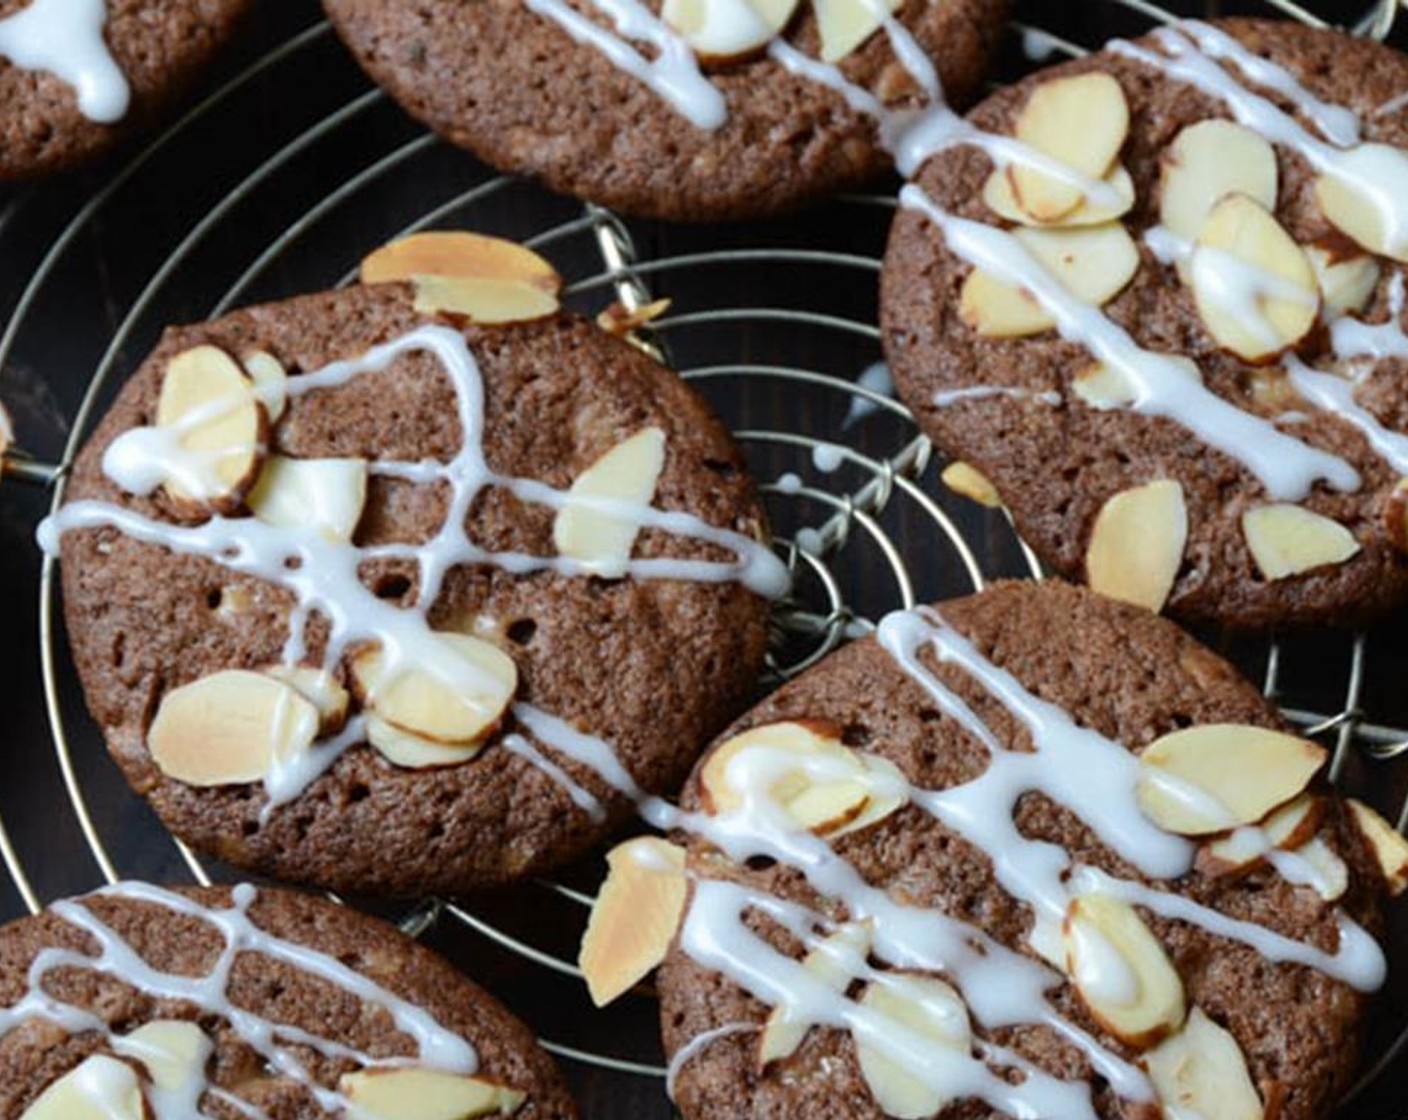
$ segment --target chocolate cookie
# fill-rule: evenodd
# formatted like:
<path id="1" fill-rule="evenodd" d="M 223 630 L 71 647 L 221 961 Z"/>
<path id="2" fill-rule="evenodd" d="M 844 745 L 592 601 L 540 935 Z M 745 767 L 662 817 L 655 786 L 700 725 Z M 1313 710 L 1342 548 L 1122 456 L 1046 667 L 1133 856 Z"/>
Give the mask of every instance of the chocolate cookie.
<path id="1" fill-rule="evenodd" d="M 1408 60 L 1385 46 L 1287 22 L 1231 20 L 1216 24 L 1184 23 L 1029 77 L 936 133 L 892 231 L 883 277 L 884 342 L 901 394 L 939 446 L 986 476 L 1041 559 L 1062 575 L 1186 620 L 1261 629 L 1282 624 L 1359 625 L 1408 601 L 1403 479 L 1408 473 L 1408 341 L 1402 332 L 1408 217 Z"/>
<path id="2" fill-rule="evenodd" d="M 583 947 L 583 963 L 595 994 L 611 996 L 665 956 L 657 985 L 675 1100 L 688 1120 L 752 1117 L 1159 1117 L 1163 1108 L 1227 1120 L 1323 1117 L 1354 1073 L 1367 994 L 1384 981 L 1381 908 L 1385 889 L 1402 890 L 1408 844 L 1367 808 L 1337 798 L 1318 775 L 1328 752 L 1288 733 L 1273 707 L 1226 663 L 1164 619 L 1055 580 L 998 584 L 971 598 L 884 618 L 876 634 L 837 652 L 743 717 L 701 761 L 674 816 L 656 814 L 688 847 L 648 838 L 618 847 Z"/>
<path id="3" fill-rule="evenodd" d="M 43 532 L 51 549 L 61 533 L 65 611 L 88 703 L 125 775 L 173 831 L 203 852 L 284 879 L 381 894 L 455 893 L 537 874 L 580 855 L 629 814 L 632 796 L 675 788 L 705 742 L 745 704 L 763 662 L 770 598 L 786 589 L 786 571 L 767 546 L 763 515 L 735 445 L 704 403 L 671 372 L 582 317 L 557 310 L 552 269 L 518 246 L 462 233 L 402 241 L 368 259 L 363 278 L 418 277 L 302 297 L 170 331 L 127 385 L 76 462 L 67 506 Z M 442 266 L 481 276 L 431 275 Z"/>
<path id="4" fill-rule="evenodd" d="M 134 133 L 151 126 L 198 80 L 232 37 L 254 3 L 249 0 L 0 0 L 0 181 L 26 180 L 88 163 Z"/>
<path id="5" fill-rule="evenodd" d="M 879 18 L 863 0 L 665 0 L 488 0 L 484 3 L 427 5 L 401 0 L 324 0 L 328 15 L 362 66 L 414 117 L 501 170 L 539 176 L 550 188 L 631 213 L 678 220 L 711 221 L 772 215 L 872 181 L 891 165 L 883 122 L 936 96 L 935 65 L 946 97 L 963 102 L 979 83 L 1005 23 L 1006 0 L 889 0 L 897 21 L 881 31 Z"/>
<path id="6" fill-rule="evenodd" d="M 314 897 L 251 887 L 170 890 L 130 882 L 62 903 L 0 929 L 0 1116 L 7 1120 L 141 1120 L 145 1117 L 404 1115 L 407 1101 L 422 1115 L 511 1115 L 520 1120 L 568 1120 L 578 1114 L 559 1075 L 526 1026 L 447 962 L 385 923 Z"/>

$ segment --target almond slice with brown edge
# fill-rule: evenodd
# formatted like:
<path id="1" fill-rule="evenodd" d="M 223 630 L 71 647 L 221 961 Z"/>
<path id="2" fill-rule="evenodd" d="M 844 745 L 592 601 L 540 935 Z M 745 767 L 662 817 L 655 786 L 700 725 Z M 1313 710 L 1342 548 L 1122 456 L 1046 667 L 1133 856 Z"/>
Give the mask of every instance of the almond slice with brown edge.
<path id="1" fill-rule="evenodd" d="M 526 1093 L 481 1078 L 422 1068 L 374 1068 L 343 1075 L 339 1081 L 338 1090 L 348 1101 L 348 1120 L 470 1120 L 490 1116 L 510 1116 L 518 1111 L 526 1100 Z"/>
<path id="2" fill-rule="evenodd" d="M 1073 229 L 1017 229 L 1011 236 L 1077 299 L 1097 307 L 1116 297 L 1138 271 L 1140 260 L 1138 250 L 1125 227 L 1117 222 Z M 959 317 L 978 333 L 988 337 L 1017 337 L 1040 333 L 1056 326 L 1056 320 L 1030 292 L 978 269 L 968 274 L 960 294 Z"/>
<path id="3" fill-rule="evenodd" d="M 199 1080 L 204 1081 L 206 1065 L 214 1049 L 214 1043 L 196 1023 L 183 1020 L 157 1020 L 145 1024 L 125 1035 L 114 1037 L 111 1044 L 116 1052 L 139 1061 L 156 1087 L 167 1092 L 180 1092 Z"/>
<path id="4" fill-rule="evenodd" d="M 319 738 L 334 734 L 344 726 L 350 709 L 350 694 L 336 676 L 326 670 L 306 665 L 289 665 L 280 663 L 261 668 L 261 672 L 293 687 L 316 708 L 319 714 Z"/>
<path id="5" fill-rule="evenodd" d="M 1204 120 L 1183 129 L 1164 155 L 1159 192 L 1160 223 L 1184 241 L 1198 240 L 1213 209 L 1229 195 L 1243 195 L 1271 212 L 1277 203 L 1279 178 L 1277 159 L 1272 145 L 1257 132 L 1225 119 Z"/>
<path id="6" fill-rule="evenodd" d="M 247 500 L 250 509 L 259 520 L 279 528 L 307 528 L 333 541 L 350 541 L 361 518 L 366 498 L 368 467 L 365 460 L 350 458 L 295 459 L 271 453 Z"/>
<path id="7" fill-rule="evenodd" d="M 1142 772 L 1136 788 L 1138 802 L 1145 815 L 1166 830 L 1188 836 L 1203 836 L 1254 823 L 1301 793 L 1326 760 L 1326 750 L 1311 742 L 1279 731 L 1243 724 L 1206 724 L 1183 729 L 1160 737 L 1141 752 Z"/>
<path id="8" fill-rule="evenodd" d="M 260 673 L 241 670 L 223 670 L 172 690 L 163 697 L 146 738 L 153 760 L 165 775 L 186 784 L 204 787 L 252 782 L 263 779 L 276 764 L 293 759 L 308 749 L 318 734 L 319 711 L 292 686 Z"/>
<path id="9" fill-rule="evenodd" d="M 1363 312 L 1372 299 L 1381 276 L 1381 268 L 1373 257 L 1366 255 L 1337 256 L 1327 249 L 1319 246 L 1308 246 L 1305 251 L 1315 273 L 1322 297 L 1324 317 L 1331 319 Z"/>
<path id="10" fill-rule="evenodd" d="M 368 743 L 390 762 L 399 767 L 407 769 L 429 769 L 461 765 L 474 759 L 482 750 L 483 740 L 463 745 L 449 745 L 425 738 L 404 730 L 374 715 L 368 715 L 365 724 Z"/>
<path id="11" fill-rule="evenodd" d="M 868 923 L 843 923 L 806 954 L 800 965 L 819 982 L 835 992 L 842 994 L 864 968 L 872 939 L 872 930 Z M 758 1059 L 760 1068 L 791 1056 L 800 1045 L 813 1024 L 795 1008 L 779 1004 L 772 1009 L 759 1040 Z"/>
<path id="12" fill-rule="evenodd" d="M 1189 281 L 1202 322 L 1218 345 L 1249 362 L 1270 360 L 1301 341 L 1315 325 L 1320 311 L 1319 286 L 1312 265 L 1302 249 L 1264 206 L 1246 195 L 1234 193 L 1216 204 L 1206 220 L 1189 263 Z"/>
<path id="13" fill-rule="evenodd" d="M 1219 1120 L 1261 1120 L 1272 1115 L 1264 1112 L 1262 1102 L 1250 1077 L 1242 1051 L 1232 1035 L 1195 1006 L 1180 1030 L 1143 1055 L 1141 1062 L 1147 1072 L 1167 1117 L 1215 1117 Z"/>
<path id="14" fill-rule="evenodd" d="M 749 57 L 760 51 L 783 30 L 797 7 L 797 0 L 665 0 L 661 13 L 662 20 L 683 39 L 705 65 L 722 65 Z"/>
<path id="15" fill-rule="evenodd" d="M 1317 833 L 1325 815 L 1325 801 L 1310 794 L 1303 794 L 1273 811 L 1254 830 L 1240 828 L 1205 845 L 1197 854 L 1196 867 L 1205 874 L 1220 876 L 1241 874 L 1263 864 L 1268 845 L 1279 850 L 1292 851 L 1309 842 Z"/>
<path id="16" fill-rule="evenodd" d="M 664 315 L 672 304 L 671 298 L 662 298 L 636 308 L 632 310 L 620 301 L 614 302 L 598 314 L 596 318 L 597 326 L 607 333 L 619 338 L 625 338 Z"/>
<path id="17" fill-rule="evenodd" d="M 982 197 L 985 205 L 1001 218 L 1019 225 L 1040 226 L 1078 227 L 1103 224 L 1120 219 L 1132 209 L 1137 197 L 1133 179 L 1123 166 L 1117 166 L 1101 181 L 1104 189 L 1115 201 L 1109 201 L 1101 197 L 1087 197 L 1073 210 L 1054 220 L 1043 222 L 1034 218 L 1019 205 L 1008 174 L 1000 170 L 992 173 L 985 184 Z"/>
<path id="18" fill-rule="evenodd" d="M 1131 1046 L 1144 1050 L 1181 1027 L 1186 1011 L 1182 981 L 1156 938 L 1132 906 L 1111 897 L 1090 893 L 1072 901 L 1064 927 L 1068 974 L 1087 1009 L 1107 1030 Z"/>
<path id="19" fill-rule="evenodd" d="M 1170 593 L 1182 562 L 1188 534 L 1188 518 L 1181 485 L 1175 480 L 1163 479 L 1121 492 L 1106 501 L 1096 518 L 1085 557 L 1088 585 L 1098 593 L 1160 612 Z"/>
<path id="20" fill-rule="evenodd" d="M 874 0 L 873 5 L 866 0 L 812 0 L 812 6 L 816 16 L 821 43 L 820 56 L 823 62 L 834 63 L 844 59 L 871 37 L 882 25 L 881 11 L 891 15 L 899 9 L 901 0 Z"/>
<path id="21" fill-rule="evenodd" d="M 286 411 L 288 395 L 287 382 L 287 373 L 283 365 L 272 355 L 264 351 L 253 351 L 242 356 L 242 364 L 253 384 L 256 396 L 264 406 L 270 422 L 277 423 Z"/>
<path id="22" fill-rule="evenodd" d="M 1101 410 L 1129 407 L 1138 399 L 1138 391 L 1123 371 L 1100 362 L 1093 362 L 1079 370 L 1071 380 L 1071 392 L 1091 407 Z M 1194 384 L 1202 384 L 1202 377 L 1198 365 L 1190 359 L 1174 355 L 1165 355 L 1169 364 L 1161 368 L 1176 370 Z"/>
<path id="23" fill-rule="evenodd" d="M 264 456 L 268 425 L 267 414 L 257 398 L 253 383 L 235 360 L 217 346 L 201 345 L 177 354 L 166 364 L 155 415 L 156 428 L 168 431 L 172 439 L 164 488 L 171 501 L 186 512 L 234 513 L 257 478 Z"/>
<path id="24" fill-rule="evenodd" d="M 1315 182 L 1314 193 L 1322 213 L 1332 225 L 1370 252 L 1408 263 L 1408 224 L 1404 220 L 1405 201 L 1408 197 L 1408 154 L 1401 149 L 1380 143 L 1367 143 L 1336 155 L 1337 173 L 1324 174 Z"/>
<path id="25" fill-rule="evenodd" d="M 20 1120 L 145 1120 L 148 1114 L 138 1076 L 131 1065 L 105 1055 L 93 1055 L 51 1084 L 20 1116 Z"/>
<path id="26" fill-rule="evenodd" d="M 941 480 L 948 489 L 985 507 L 994 509 L 1002 507 L 1002 501 L 995 487 L 987 477 L 970 464 L 962 461 L 956 461 L 949 464 L 941 473 Z"/>
<path id="27" fill-rule="evenodd" d="M 954 988 L 936 977 L 894 972 L 867 984 L 859 1002 L 863 1006 L 941 1048 L 969 1055 L 971 1047 L 971 1030 L 966 1006 Z M 889 1116 L 905 1120 L 920 1120 L 934 1115 L 959 1095 L 958 1090 L 946 1093 L 933 1085 L 932 1078 L 918 1077 L 885 1050 L 857 1036 L 856 1051 L 862 1074 L 877 1104 Z"/>
<path id="28" fill-rule="evenodd" d="M 437 631 L 404 652 L 400 658 L 388 658 L 381 646 L 368 647 L 353 658 L 351 665 L 353 681 L 367 709 L 402 731 L 446 745 L 461 746 L 474 743 L 494 731 L 517 688 L 518 676 L 515 662 L 495 645 L 468 635 Z"/>
<path id="29" fill-rule="evenodd" d="M 1293 504 L 1273 504 L 1255 507 L 1244 511 L 1241 521 L 1244 538 L 1258 569 L 1267 580 L 1273 581 L 1299 575 L 1322 567 L 1340 564 L 1359 553 L 1360 545 L 1346 527 L 1326 517 Z"/>
<path id="30" fill-rule="evenodd" d="M 467 317 L 476 322 L 494 324 L 533 320 L 553 314 L 558 308 L 562 279 L 552 266 L 537 254 L 513 242 L 466 231 L 431 231 L 411 235 L 382 247 L 363 260 L 360 272 L 361 283 L 410 282 L 416 289 L 415 309 L 427 313 L 446 312 Z"/>
<path id="31" fill-rule="evenodd" d="M 687 894 L 684 849 L 657 837 L 639 837 L 618 845 L 607 856 L 609 871 L 592 909 L 577 959 L 596 1007 L 604 1007 L 639 982 L 662 961 L 681 923 Z"/>
<path id="32" fill-rule="evenodd" d="M 1390 895 L 1396 897 L 1408 889 L 1408 841 L 1386 820 L 1368 805 L 1355 799 L 1347 799 L 1354 820 L 1365 839 L 1369 843 L 1387 883 Z"/>
<path id="33" fill-rule="evenodd" d="M 1013 132 L 1019 141 L 1070 168 L 1077 178 L 1100 181 L 1110 172 L 1129 132 L 1129 107 L 1119 83 L 1108 74 L 1093 72 L 1072 77 L 1048 80 L 1035 88 L 1017 117 Z M 1036 222 L 1050 222 L 1063 218 L 1083 203 L 1087 196 L 1082 186 L 1021 163 L 1012 163 L 1007 172 L 1017 205 Z"/>
<path id="34" fill-rule="evenodd" d="M 638 518 L 593 508 L 573 499 L 588 498 L 607 499 L 637 507 L 647 507 L 652 500 L 665 462 L 666 435 L 658 426 L 642 429 L 604 453 L 574 480 L 566 502 L 556 515 L 553 528 L 555 546 L 561 555 L 581 562 L 591 574 L 604 578 L 622 578 L 627 572 L 639 526 Z"/>

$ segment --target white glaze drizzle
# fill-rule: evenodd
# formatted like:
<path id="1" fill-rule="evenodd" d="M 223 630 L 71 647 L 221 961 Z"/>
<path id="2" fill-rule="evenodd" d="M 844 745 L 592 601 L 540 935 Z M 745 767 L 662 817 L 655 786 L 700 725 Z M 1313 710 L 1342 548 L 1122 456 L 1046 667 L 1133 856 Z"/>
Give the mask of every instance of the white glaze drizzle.
<path id="1" fill-rule="evenodd" d="M 104 37 L 108 6 L 105 0 L 32 0 L 23 8 L 0 21 L 0 55 L 19 68 L 50 72 L 75 90 L 80 111 L 86 118 L 99 123 L 113 123 L 124 117 L 130 102 L 130 86 L 110 53 Z"/>
<path id="2" fill-rule="evenodd" d="M 856 382 L 857 386 L 882 396 L 892 398 L 894 394 L 893 378 L 887 364 L 883 362 L 875 362 L 865 368 L 857 378 Z M 879 410 L 880 406 L 878 402 L 866 395 L 857 393 L 853 395 L 847 414 L 842 423 L 842 430 L 847 431 Z"/>
<path id="3" fill-rule="evenodd" d="M 1022 387 L 994 385 L 979 385 L 935 392 L 930 401 L 937 408 L 946 408 L 962 402 L 1000 397 L 1004 397 L 1017 400 L 1029 400 L 1054 407 L 1063 403 L 1063 397 L 1059 392 L 1051 390 L 1041 391 L 1033 390 Z"/>
<path id="4" fill-rule="evenodd" d="M 671 1101 L 675 1100 L 675 1087 L 679 1074 L 692 1059 L 722 1038 L 748 1033 L 756 1033 L 761 1029 L 756 1023 L 738 1023 L 724 1024 L 698 1034 L 677 1050 L 669 1062 L 666 1073 L 666 1092 Z"/>
<path id="5" fill-rule="evenodd" d="M 113 1051 L 140 1057 L 140 1050 L 112 1032 L 97 1014 L 59 1000 L 44 989 L 45 976 L 56 970 L 72 968 L 113 976 L 151 997 L 191 1004 L 202 1014 L 219 1017 L 278 1074 L 304 1087 L 323 1109 L 341 1114 L 350 1103 L 338 1092 L 321 1087 L 289 1046 L 307 1047 L 328 1058 L 351 1060 L 365 1068 L 420 1066 L 469 1076 L 479 1068 L 473 1046 L 439 1024 L 432 1015 L 328 955 L 310 947 L 279 938 L 259 927 L 248 915 L 258 893 L 249 885 L 235 886 L 230 907 L 215 909 L 165 889 L 138 883 L 121 883 L 97 891 L 93 896 L 157 906 L 175 915 L 195 918 L 219 934 L 223 944 L 215 964 L 203 975 L 158 971 L 81 900 L 60 901 L 50 908 L 53 914 L 90 937 L 97 944 L 97 955 L 51 946 L 36 954 L 28 972 L 26 993 L 13 1005 L 0 1009 L 0 1038 L 37 1019 L 53 1023 L 71 1033 L 98 1032 Z M 252 952 L 327 982 L 388 1015 L 398 1030 L 415 1042 L 416 1056 L 380 1058 L 312 1032 L 264 1018 L 256 1012 L 233 1003 L 227 991 L 236 958 Z M 215 1088 L 203 1074 L 177 1090 L 143 1086 L 157 1120 L 186 1120 L 200 1114 L 196 1106 L 202 1094 Z M 216 1095 L 249 1116 L 267 1119 L 265 1113 L 227 1091 L 217 1090 Z"/>

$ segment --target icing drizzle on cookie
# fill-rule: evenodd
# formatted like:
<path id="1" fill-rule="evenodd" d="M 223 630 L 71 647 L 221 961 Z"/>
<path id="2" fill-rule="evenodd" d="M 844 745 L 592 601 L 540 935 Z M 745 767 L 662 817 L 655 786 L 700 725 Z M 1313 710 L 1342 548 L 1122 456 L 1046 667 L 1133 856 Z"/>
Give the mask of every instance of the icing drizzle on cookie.
<path id="1" fill-rule="evenodd" d="M 97 123 L 115 123 L 126 114 L 130 101 L 130 86 L 103 39 L 107 18 L 106 0 L 30 0 L 26 7 L 0 20 L 0 55 L 19 68 L 48 71 L 73 88 L 82 114 Z"/>

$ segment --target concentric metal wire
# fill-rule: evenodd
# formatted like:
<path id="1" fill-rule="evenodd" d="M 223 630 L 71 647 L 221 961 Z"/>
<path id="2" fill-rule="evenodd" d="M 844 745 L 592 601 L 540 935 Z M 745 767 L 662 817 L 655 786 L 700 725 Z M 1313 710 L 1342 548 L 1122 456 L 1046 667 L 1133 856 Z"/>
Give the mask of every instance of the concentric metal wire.
<path id="1" fill-rule="evenodd" d="M 764 406 L 746 409 L 734 429 L 760 474 L 783 556 L 794 569 L 798 591 L 775 612 L 771 676 L 777 681 L 804 670 L 850 637 L 867 631 L 882 610 L 981 587 L 991 575 L 1041 574 L 1037 560 L 999 515 L 980 515 L 938 492 L 934 451 L 902 407 L 881 390 L 805 359 L 745 361 L 734 355 L 681 361 L 681 373 L 709 396 L 763 395 Z M 874 229 L 863 251 L 839 242 L 835 248 L 775 243 L 640 253 L 629 225 L 599 207 L 542 206 L 547 222 L 516 235 L 551 258 L 586 262 L 568 276 L 567 295 L 589 306 L 616 299 L 631 311 L 689 278 L 720 278 L 716 291 L 732 293 L 725 281 L 757 269 L 779 269 L 873 287 L 892 197 L 861 194 L 837 203 L 842 226 Z M 147 320 L 197 254 L 260 192 L 335 136 L 362 124 L 385 104 L 379 90 L 357 94 L 254 162 L 180 237 L 119 314 L 93 369 L 58 465 L 10 459 L 5 473 L 52 486 L 53 508 L 62 502 L 66 472 L 105 398 L 133 365 L 130 350 L 149 328 Z M 576 993 L 581 983 L 570 949 L 593 897 L 595 867 L 534 884 L 529 919 L 519 907 L 427 900 L 394 916 L 409 934 L 445 940 L 473 937 L 525 966 L 535 985 Z M 227 82 L 125 166 L 59 229 L 16 299 L 0 339 L 0 371 L 7 368 L 80 239 L 115 208 L 121 192 L 216 113 L 252 96 L 257 81 L 331 45 L 328 26 L 322 22 L 298 32 Z M 1374 782 L 1380 764 L 1408 750 L 1408 731 L 1369 720 L 1364 712 L 1370 638 L 1360 636 L 1347 645 L 1338 705 L 1301 702 L 1290 664 L 1304 651 L 1274 643 L 1257 651 L 1267 692 L 1297 726 L 1334 744 L 1332 778 L 1358 788 Z M 108 882 L 135 873 L 90 803 L 96 794 L 83 751 L 95 741 L 72 690 L 57 627 L 54 567 L 45 559 L 40 576 L 40 633 L 44 691 L 58 777 L 99 876 Z M 879 333 L 872 322 L 808 306 L 725 299 L 676 304 L 643 342 L 659 355 L 707 354 L 697 340 L 721 331 L 835 339 L 877 361 Z M 434 137 L 409 134 L 285 220 L 205 310 L 218 316 L 266 289 L 271 274 L 345 208 L 399 180 L 440 148 Z M 527 189 L 511 179 L 486 174 L 426 205 L 380 240 L 443 224 L 475 224 L 487 209 Z M 610 1013 L 582 1036 L 544 1041 L 563 1060 L 633 1078 L 663 1075 L 651 1045 L 631 1055 L 614 1052 Z M 0 854 L 23 904 L 33 912 L 46 900 L 0 817 Z M 1017 25 L 1027 44 L 1061 56 L 1083 53 L 1081 45 L 1031 21 Z M 1355 17 L 1353 30 L 1382 39 L 1392 30 L 1397 5 L 1385 0 Z M 1110 5 L 1159 23 L 1174 18 L 1149 0 L 1110 0 Z M 1384 1037 L 1367 1080 L 1393 1060 L 1407 1036 L 1396 1028 Z M 176 855 L 197 882 L 209 882 L 215 872 L 178 842 Z M 21 195 L 0 212 L 0 238 L 5 237 L 29 201 Z M 1267 0 L 1269 7 L 1314 24 L 1320 18 L 1289 0 Z M 792 405 L 800 398 L 821 404 L 803 415 Z M 1408 817 L 1408 804 L 1398 804 L 1400 828 Z M 350 271 L 324 281 L 347 283 Z"/>

